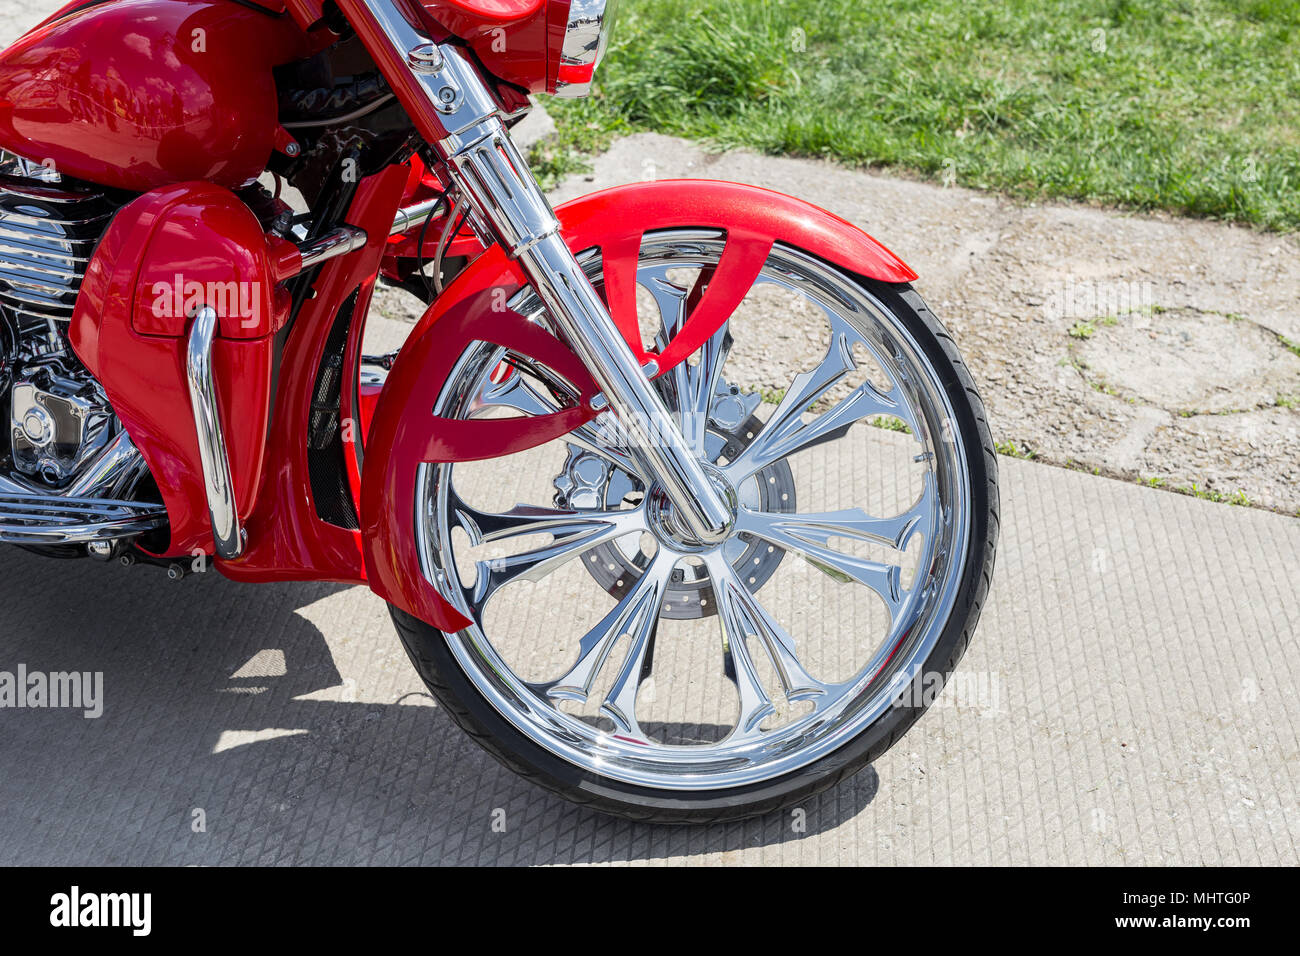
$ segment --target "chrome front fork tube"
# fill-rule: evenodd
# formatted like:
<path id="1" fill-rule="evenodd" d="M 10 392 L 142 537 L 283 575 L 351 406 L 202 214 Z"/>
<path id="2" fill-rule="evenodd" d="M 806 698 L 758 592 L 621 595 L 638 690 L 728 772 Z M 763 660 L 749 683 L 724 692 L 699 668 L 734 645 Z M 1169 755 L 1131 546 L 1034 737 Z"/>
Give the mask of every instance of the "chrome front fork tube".
<path id="1" fill-rule="evenodd" d="M 550 225 L 511 250 L 554 321 L 602 391 L 601 397 L 616 417 L 630 447 L 634 449 L 692 535 L 702 543 L 717 543 L 728 535 L 736 517 L 731 506 L 709 478 L 650 380 L 658 371 L 652 366 L 643 368 L 608 313 L 607 307 L 560 234 L 554 216 L 547 207 Z M 467 155 L 451 158 L 463 175 L 462 184 L 472 204 L 499 235 L 504 231 L 498 221 L 510 214 L 494 189 L 486 197 L 467 184 L 477 180 L 495 185 L 509 183 L 508 176 L 516 175 L 510 191 L 533 192 L 542 203 L 545 199 L 523 163 L 498 163 L 502 144 L 509 144 L 508 134 L 501 127 Z"/>
<path id="2" fill-rule="evenodd" d="M 656 369 L 642 369 L 612 321 L 605 306 L 561 237 L 554 233 L 519 253 L 519 261 L 554 319 L 595 380 L 628 439 L 693 537 L 703 543 L 715 543 L 727 537 L 735 520 L 735 512 L 719 487 L 715 487 L 648 378 Z"/>
<path id="3" fill-rule="evenodd" d="M 403 51 L 432 109 L 436 110 L 444 129 L 454 131 L 433 146 L 452 171 L 479 222 L 517 259 L 557 326 L 588 369 L 631 446 L 652 473 L 652 478 L 688 532 L 703 544 L 717 543 L 727 537 L 735 522 L 734 494 L 710 476 L 693 452 L 650 381 L 657 369 L 643 369 L 611 318 L 604 303 L 560 235 L 558 220 L 505 128 L 498 110 L 475 68 L 455 46 L 434 44 L 414 30 L 390 2 L 382 0 L 370 7 L 394 46 Z"/>

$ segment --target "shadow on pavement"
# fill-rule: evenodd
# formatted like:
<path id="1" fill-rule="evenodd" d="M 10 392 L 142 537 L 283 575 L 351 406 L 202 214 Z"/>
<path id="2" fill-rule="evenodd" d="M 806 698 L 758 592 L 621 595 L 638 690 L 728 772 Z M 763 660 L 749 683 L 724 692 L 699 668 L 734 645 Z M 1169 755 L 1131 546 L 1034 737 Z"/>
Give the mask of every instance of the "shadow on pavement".
<path id="1" fill-rule="evenodd" d="M 367 591 L 330 584 L 238 585 L 210 573 L 172 584 L 159 570 L 52 560 L 11 548 L 0 549 L 0 599 L 6 609 L 0 628 L 0 670 L 104 672 L 104 714 L 95 720 L 71 710 L 0 709 L 0 864 L 495 864 L 580 863 L 662 858 L 782 845 L 831 829 L 860 812 L 876 795 L 880 782 L 871 768 L 793 813 L 704 828 L 656 827 L 609 818 L 572 805 L 521 780 L 482 751 L 429 699 L 400 647 L 382 603 Z M 326 635 L 303 611 L 308 610 L 329 629 Z"/>

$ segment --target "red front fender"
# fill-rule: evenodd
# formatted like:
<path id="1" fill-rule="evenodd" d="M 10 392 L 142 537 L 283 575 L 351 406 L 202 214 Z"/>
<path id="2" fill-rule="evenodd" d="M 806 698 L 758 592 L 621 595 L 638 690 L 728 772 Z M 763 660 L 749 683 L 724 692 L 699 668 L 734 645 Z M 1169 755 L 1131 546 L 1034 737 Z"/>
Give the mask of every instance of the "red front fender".
<path id="1" fill-rule="evenodd" d="M 521 270 L 496 246 L 474 262 L 424 314 L 398 358 L 381 394 L 367 440 L 361 509 L 367 580 L 379 596 L 443 630 L 457 631 L 469 623 L 423 578 L 414 532 L 417 471 L 420 463 L 472 460 L 514 453 L 559 437 L 592 417 L 581 407 L 543 418 L 453 422 L 432 417 L 432 409 L 457 360 L 471 342 L 484 339 L 527 354 L 569 378 L 586 395 L 596 387 L 562 343 L 499 306 L 525 284 Z M 727 232 L 727 244 L 717 269 L 680 333 L 657 358 L 662 374 L 695 351 L 729 316 L 751 286 L 774 241 L 796 247 L 855 273 L 894 284 L 914 281 L 916 274 L 881 244 L 845 220 L 802 201 L 754 186 L 686 179 L 617 187 L 577 199 L 556 209 L 567 244 L 575 251 L 601 247 L 606 295 L 613 316 L 636 354 L 644 359 L 652 355 L 640 340 L 635 311 L 635 267 L 642 236 L 646 231 L 679 228 L 716 228 Z"/>

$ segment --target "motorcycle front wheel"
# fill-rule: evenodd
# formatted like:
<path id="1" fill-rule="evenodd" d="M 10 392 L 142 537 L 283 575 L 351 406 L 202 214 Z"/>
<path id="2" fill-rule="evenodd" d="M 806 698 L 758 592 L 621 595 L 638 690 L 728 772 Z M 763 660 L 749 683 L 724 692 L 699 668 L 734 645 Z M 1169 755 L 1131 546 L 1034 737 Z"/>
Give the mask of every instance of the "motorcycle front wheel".
<path id="1" fill-rule="evenodd" d="M 507 767 L 570 800 L 642 822 L 703 823 L 742 818 L 793 806 L 862 769 L 892 746 L 923 713 L 966 649 L 989 589 L 998 529 L 997 463 L 982 403 L 949 334 L 911 288 L 852 275 L 801 250 L 777 244 L 739 309 L 696 354 L 657 380 L 663 400 L 703 462 L 731 494 L 737 518 L 730 538 L 714 548 L 696 546 L 608 414 L 540 448 L 485 462 L 423 465 L 413 514 L 424 574 L 473 624 L 449 635 L 393 607 L 392 613 L 405 648 L 432 693 L 457 723 Z M 443 389 L 434 414 L 461 419 L 547 414 L 574 400 L 568 383 L 503 348 L 482 342 L 469 345 Z M 704 229 L 647 233 L 637 262 L 638 318 L 648 344 L 667 345 L 717 266 L 727 237 Z M 541 323 L 548 319 L 535 295 L 525 289 L 510 306 Z M 599 289 L 600 252 L 591 249 L 578 258 Z"/>

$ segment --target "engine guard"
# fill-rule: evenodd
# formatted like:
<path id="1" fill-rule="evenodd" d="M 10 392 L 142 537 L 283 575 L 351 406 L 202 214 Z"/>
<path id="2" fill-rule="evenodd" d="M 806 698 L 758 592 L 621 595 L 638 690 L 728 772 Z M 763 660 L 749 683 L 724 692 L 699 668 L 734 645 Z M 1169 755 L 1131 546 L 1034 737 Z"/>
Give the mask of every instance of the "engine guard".
<path id="1" fill-rule="evenodd" d="M 587 401 L 598 390 L 580 361 L 561 341 L 503 306 L 526 282 L 521 270 L 498 245 L 476 259 L 426 312 L 398 357 L 378 401 L 367 440 L 361 499 L 364 556 L 369 584 L 380 597 L 446 632 L 459 631 L 471 623 L 424 578 L 414 529 L 416 489 L 420 464 L 479 460 L 513 454 L 558 438 L 595 417 Z M 913 282 L 917 275 L 884 246 L 848 222 L 801 200 L 756 187 L 700 179 L 630 185 L 601 191 L 563 205 L 556 210 L 566 242 L 575 252 L 600 247 L 606 299 L 619 329 L 641 361 L 657 360 L 660 376 L 691 355 L 722 326 L 747 293 L 775 242 L 795 246 L 856 274 L 891 283 Z M 464 349 L 475 341 L 491 342 L 534 359 L 566 378 L 585 401 L 573 408 L 547 416 L 466 421 L 434 417 L 433 408 Z M 641 340 L 635 309 L 635 278 L 642 236 L 649 230 L 704 227 L 726 231 L 727 240 L 721 260 L 683 326 L 661 354 L 651 351 Z"/>

